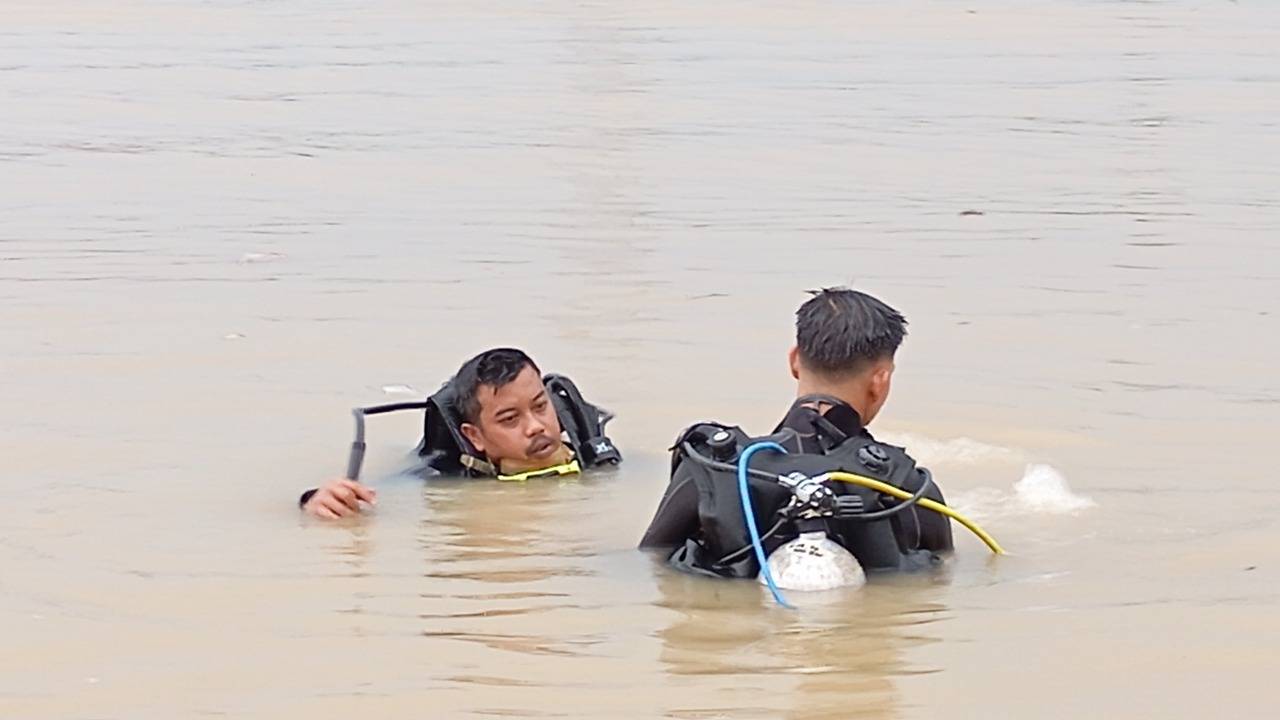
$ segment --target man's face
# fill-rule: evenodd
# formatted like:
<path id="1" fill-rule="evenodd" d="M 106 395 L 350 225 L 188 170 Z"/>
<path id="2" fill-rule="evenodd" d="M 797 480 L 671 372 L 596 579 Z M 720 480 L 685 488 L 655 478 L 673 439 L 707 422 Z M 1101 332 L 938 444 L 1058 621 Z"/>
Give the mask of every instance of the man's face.
<path id="1" fill-rule="evenodd" d="M 564 462 L 564 450 L 559 422 L 552 403 L 538 374 L 532 366 L 526 365 L 516 378 L 501 387 L 481 384 L 478 394 L 480 410 L 476 424 L 464 423 L 461 430 L 470 441 L 505 473 L 517 473 L 546 468 Z"/>

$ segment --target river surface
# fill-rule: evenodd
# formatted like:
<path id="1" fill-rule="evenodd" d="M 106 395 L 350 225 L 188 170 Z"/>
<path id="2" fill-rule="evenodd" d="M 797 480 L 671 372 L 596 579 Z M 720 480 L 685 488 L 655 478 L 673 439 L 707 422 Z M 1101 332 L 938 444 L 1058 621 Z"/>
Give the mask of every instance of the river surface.
<path id="1" fill-rule="evenodd" d="M 541 2 L 8 0 L 0 27 L 0 483 L 7 505 L 0 527 L 0 717 L 25 719 L 322 718 L 607 718 L 1272 717 L 1280 639 L 1280 501 L 1275 470 L 1280 388 L 1280 3 L 1046 0 L 946 2 Z M 873 429 L 929 464 L 952 503 L 973 515 L 1011 551 L 997 559 L 958 526 L 956 558 L 939 573 L 892 579 L 785 611 L 755 584 L 684 577 L 634 549 L 666 482 L 667 446 L 682 426 L 715 418 L 767 433 L 794 393 L 784 359 L 805 289 L 849 283 L 897 305 L 911 320 L 890 403 Z M 371 419 L 366 478 L 381 491 L 377 510 L 351 524 L 306 522 L 293 504 L 300 490 L 342 473 L 353 405 L 418 398 L 485 346 L 517 344 L 619 415 L 609 430 L 628 458 L 621 470 L 563 482 L 424 482 L 394 473 L 417 439 L 417 416 Z"/>

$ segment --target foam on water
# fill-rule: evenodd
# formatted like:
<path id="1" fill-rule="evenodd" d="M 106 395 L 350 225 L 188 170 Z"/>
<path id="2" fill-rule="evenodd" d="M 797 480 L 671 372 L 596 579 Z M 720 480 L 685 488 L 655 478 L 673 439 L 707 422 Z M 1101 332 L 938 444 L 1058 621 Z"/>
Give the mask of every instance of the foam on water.
<path id="1" fill-rule="evenodd" d="M 1022 454 L 1016 450 L 982 442 L 966 437 L 961 437 L 942 440 L 908 433 L 883 433 L 882 436 L 887 442 L 907 448 L 913 458 L 924 465 L 938 465 L 955 464 L 968 465 L 996 461 L 1014 462 L 1022 460 Z"/>
<path id="2" fill-rule="evenodd" d="M 1048 514 L 1057 515 L 1073 514 L 1095 506 L 1096 502 L 1090 498 L 1072 491 L 1065 477 L 1058 470 L 1047 464 L 1032 463 L 1026 466 L 1022 476 L 1009 490 L 987 487 L 955 492 L 948 496 L 949 504 L 966 514 L 975 517 L 988 517 L 996 515 Z"/>
<path id="3" fill-rule="evenodd" d="M 1020 506 L 1030 512 L 1061 514 L 1072 513 L 1097 505 L 1091 498 L 1073 493 L 1063 475 L 1050 465 L 1044 464 L 1029 464 L 1026 469 L 1022 478 L 1014 486 L 1015 499 Z"/>
<path id="4" fill-rule="evenodd" d="M 1027 454 L 1017 449 L 1004 447 L 964 437 L 941 439 L 908 433 L 883 434 L 887 441 L 907 448 L 911 456 L 921 464 L 939 471 L 940 484 L 947 490 L 948 503 L 965 513 L 976 517 L 1015 514 L 1070 514 L 1095 506 L 1092 498 L 1074 493 L 1062 473 L 1049 464 L 1028 462 Z M 945 479 L 947 467 L 1025 463 L 1022 476 L 1008 489 L 996 487 L 978 487 L 965 490 L 952 488 Z"/>

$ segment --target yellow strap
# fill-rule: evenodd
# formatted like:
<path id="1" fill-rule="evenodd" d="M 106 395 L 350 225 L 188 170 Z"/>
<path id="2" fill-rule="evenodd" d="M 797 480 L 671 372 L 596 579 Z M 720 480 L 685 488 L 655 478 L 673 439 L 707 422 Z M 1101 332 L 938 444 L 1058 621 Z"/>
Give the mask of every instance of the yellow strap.
<path id="1" fill-rule="evenodd" d="M 579 462 L 575 459 L 566 463 L 546 468 L 511 475 L 497 474 L 497 479 L 503 481 L 517 481 L 522 482 L 532 478 L 551 476 L 561 476 L 581 473 Z"/>
<path id="2" fill-rule="evenodd" d="M 971 531 L 985 543 L 994 554 L 1001 555 L 1006 553 L 995 539 L 975 523 L 948 506 L 926 498 L 920 498 L 917 505 L 932 510 L 955 520 Z M 814 478 L 818 480 L 830 479 L 866 487 L 903 500 L 911 498 L 912 494 L 902 489 L 871 478 L 851 473 L 837 471 L 826 473 Z"/>

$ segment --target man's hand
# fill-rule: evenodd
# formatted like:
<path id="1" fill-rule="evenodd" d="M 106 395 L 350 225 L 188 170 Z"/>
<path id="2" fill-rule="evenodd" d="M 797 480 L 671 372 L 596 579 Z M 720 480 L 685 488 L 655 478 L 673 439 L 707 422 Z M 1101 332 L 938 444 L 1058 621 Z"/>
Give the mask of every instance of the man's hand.
<path id="1" fill-rule="evenodd" d="M 345 479 L 334 481 L 320 487 L 307 501 L 303 507 L 304 511 L 313 516 L 326 519 L 334 519 L 352 516 L 361 512 L 361 503 L 376 504 L 376 491 L 356 481 Z"/>

